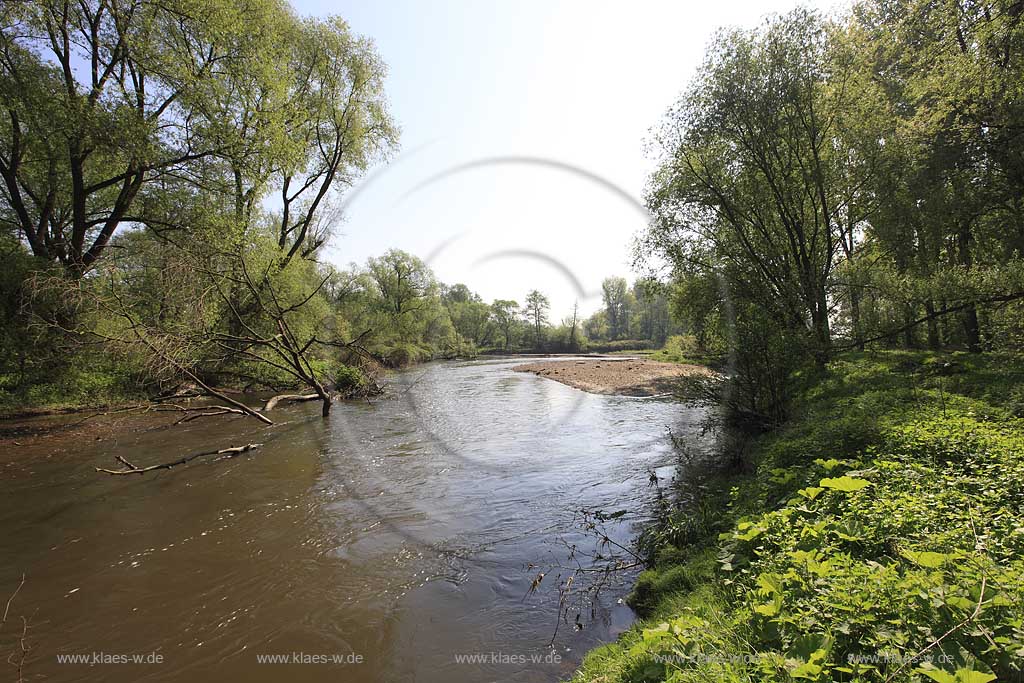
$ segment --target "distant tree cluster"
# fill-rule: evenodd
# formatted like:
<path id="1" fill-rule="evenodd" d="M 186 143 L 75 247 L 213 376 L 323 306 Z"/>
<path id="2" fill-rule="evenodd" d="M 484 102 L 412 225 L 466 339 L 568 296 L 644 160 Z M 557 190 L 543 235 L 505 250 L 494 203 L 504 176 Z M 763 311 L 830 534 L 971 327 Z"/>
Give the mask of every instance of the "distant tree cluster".
<path id="1" fill-rule="evenodd" d="M 631 288 L 623 277 L 609 277 L 602 281 L 602 299 L 603 307 L 583 323 L 583 329 L 588 339 L 606 347 L 613 341 L 623 348 L 654 348 L 662 346 L 670 334 L 674 334 L 681 330 L 673 321 L 670 311 L 668 288 L 652 278 L 639 278 Z"/>

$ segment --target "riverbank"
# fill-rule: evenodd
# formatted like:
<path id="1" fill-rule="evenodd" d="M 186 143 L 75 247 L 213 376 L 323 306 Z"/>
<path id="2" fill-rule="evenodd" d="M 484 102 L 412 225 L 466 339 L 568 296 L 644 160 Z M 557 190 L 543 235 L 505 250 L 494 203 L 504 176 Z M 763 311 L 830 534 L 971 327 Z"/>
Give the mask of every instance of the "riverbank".
<path id="1" fill-rule="evenodd" d="M 746 475 L 721 474 L 704 483 L 702 498 L 694 505 L 670 513 L 646 533 L 644 547 L 654 566 L 639 577 L 629 601 L 642 618 L 618 642 L 592 650 L 573 680 L 577 683 L 726 680 L 963 681 L 1021 680 L 1024 642 L 1024 360 L 1017 356 L 895 352 L 847 355 L 831 363 L 822 375 L 803 378 L 790 423 L 753 443 Z"/>
<path id="2" fill-rule="evenodd" d="M 703 366 L 661 362 L 635 358 L 614 358 L 604 357 L 584 360 L 547 361 L 524 364 L 514 367 L 513 371 L 530 373 L 592 393 L 637 396 L 652 396 L 672 393 L 686 377 L 709 376 L 714 372 Z"/>

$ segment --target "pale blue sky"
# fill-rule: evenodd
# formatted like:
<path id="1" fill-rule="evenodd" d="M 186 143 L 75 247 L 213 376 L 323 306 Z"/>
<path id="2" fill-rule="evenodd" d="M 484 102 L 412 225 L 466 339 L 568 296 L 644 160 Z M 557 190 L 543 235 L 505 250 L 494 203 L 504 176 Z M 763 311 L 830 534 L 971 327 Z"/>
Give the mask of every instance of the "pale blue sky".
<path id="1" fill-rule="evenodd" d="M 337 14 L 347 19 L 355 32 L 373 38 L 389 69 L 387 88 L 393 115 L 402 128 L 401 151 L 387 168 L 378 170 L 348 205 L 347 218 L 328 256 L 335 263 L 361 262 L 394 246 L 428 258 L 438 277 L 447 283 L 464 282 L 486 298 L 522 298 L 534 286 L 552 298 L 554 321 L 567 313 L 576 297 L 569 279 L 550 264 L 521 256 L 492 256 L 500 250 L 537 250 L 563 263 L 590 293 L 598 290 L 603 276 L 630 276 L 630 243 L 645 221 L 637 207 L 607 186 L 556 167 L 525 164 L 478 165 L 420 187 L 431 178 L 460 165 L 494 157 L 539 157 L 582 169 L 604 179 L 639 201 L 653 161 L 644 153 L 644 140 L 697 70 L 705 47 L 717 27 L 758 24 L 766 13 L 793 9 L 797 0 L 719 0 L 715 2 L 553 2 L 384 0 L 368 1 L 291 0 L 301 15 Z M 829 10 L 846 6 L 838 0 L 803 3 Z M 585 314 L 599 308 L 599 297 L 579 301 Z"/>

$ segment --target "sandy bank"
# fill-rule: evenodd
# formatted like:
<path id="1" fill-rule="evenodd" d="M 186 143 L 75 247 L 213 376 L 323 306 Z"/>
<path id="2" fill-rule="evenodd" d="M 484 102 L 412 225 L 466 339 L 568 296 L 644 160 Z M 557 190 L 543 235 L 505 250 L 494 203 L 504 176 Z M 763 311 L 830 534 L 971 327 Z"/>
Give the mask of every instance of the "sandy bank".
<path id="1" fill-rule="evenodd" d="M 525 364 L 514 367 L 513 371 L 533 373 L 591 393 L 637 396 L 649 396 L 670 393 L 677 387 L 681 378 L 698 375 L 711 376 L 714 371 L 702 366 L 661 362 L 644 359 L 619 359 L 601 358 L 584 360 L 546 361 Z"/>

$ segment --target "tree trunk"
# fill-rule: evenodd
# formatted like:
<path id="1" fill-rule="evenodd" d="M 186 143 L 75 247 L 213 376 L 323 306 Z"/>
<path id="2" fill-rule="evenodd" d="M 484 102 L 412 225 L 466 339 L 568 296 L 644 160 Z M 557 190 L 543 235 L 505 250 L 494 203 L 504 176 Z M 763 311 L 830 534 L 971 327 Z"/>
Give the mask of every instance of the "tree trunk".
<path id="1" fill-rule="evenodd" d="M 904 321 L 905 325 L 908 325 L 904 330 L 903 334 L 904 338 L 903 343 L 904 347 L 908 349 L 913 349 L 917 348 L 917 341 L 914 332 L 914 328 L 910 324 L 915 318 L 912 305 L 907 303 L 904 307 Z"/>
<path id="2" fill-rule="evenodd" d="M 973 353 L 979 353 L 981 349 L 980 328 L 976 306 L 972 304 L 964 311 L 962 318 L 968 350 Z M 960 265 L 967 269 L 972 268 L 973 262 L 971 250 L 972 238 L 970 225 L 962 225 L 958 234 L 958 260 Z"/>
<path id="3" fill-rule="evenodd" d="M 811 311 L 813 328 L 816 343 L 815 358 L 819 366 L 824 366 L 828 359 L 831 347 L 831 340 L 828 316 L 828 308 L 824 288 L 820 288 L 817 294 L 817 300 Z"/>
<path id="4" fill-rule="evenodd" d="M 851 323 L 853 330 L 854 340 L 859 351 L 865 351 L 864 337 L 861 322 L 860 297 L 860 292 L 855 285 L 850 285 L 850 301 Z"/>
<path id="5" fill-rule="evenodd" d="M 966 338 L 968 350 L 972 353 L 980 353 L 982 349 L 981 345 L 980 326 L 976 307 L 972 304 L 964 311 L 963 318 L 963 322 Z"/>
<path id="6" fill-rule="evenodd" d="M 926 314 L 930 317 L 927 323 L 927 338 L 928 348 L 933 351 L 940 350 L 941 344 L 938 322 L 936 318 L 936 311 L 933 300 L 926 300 L 925 305 Z"/>

